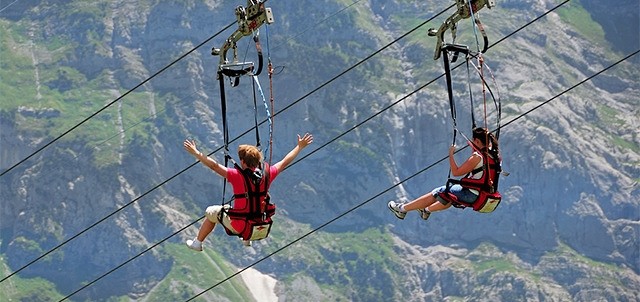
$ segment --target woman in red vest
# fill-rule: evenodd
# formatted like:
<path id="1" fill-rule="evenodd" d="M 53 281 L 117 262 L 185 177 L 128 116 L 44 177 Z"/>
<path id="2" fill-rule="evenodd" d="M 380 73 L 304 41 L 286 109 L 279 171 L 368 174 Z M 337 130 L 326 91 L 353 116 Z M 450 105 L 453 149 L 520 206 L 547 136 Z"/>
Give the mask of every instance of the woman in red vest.
<path id="1" fill-rule="evenodd" d="M 468 143 L 472 148 L 473 152 L 469 158 L 462 165 L 457 165 L 454 156 L 457 147 L 452 145 L 449 149 L 449 162 L 452 175 L 457 177 L 467 175 L 462 179 L 479 180 L 489 176 L 484 174 L 483 164 L 484 165 L 489 163 L 484 163 L 483 157 L 480 153 L 481 150 L 486 149 L 499 156 L 498 142 L 494 135 L 483 128 L 473 128 L 472 142 Z M 432 212 L 448 209 L 451 205 L 449 198 L 439 196 L 446 193 L 446 186 L 441 186 L 422 196 L 408 203 L 400 203 L 393 201 L 388 202 L 388 207 L 398 219 L 404 219 L 408 211 L 416 210 L 420 212 L 423 219 L 427 220 Z M 449 193 L 454 195 L 457 200 L 470 205 L 478 198 L 479 191 L 456 184 L 449 187 Z"/>
<path id="2" fill-rule="evenodd" d="M 207 207 L 206 211 L 205 218 L 196 238 L 186 241 L 188 247 L 197 251 L 202 251 L 202 243 L 205 239 L 213 230 L 217 223 L 222 223 L 233 231 L 239 232 L 241 221 L 233 221 L 223 210 L 223 205 L 215 205 Z M 199 161 L 230 182 L 233 188 L 234 195 L 246 193 L 244 178 L 241 171 L 233 167 L 228 168 L 216 162 L 213 158 L 209 157 L 198 150 L 194 141 L 184 140 L 184 147 L 186 151 L 196 157 Z M 270 181 L 273 181 L 277 177 L 278 173 L 284 169 L 296 158 L 300 151 L 313 142 L 313 136 L 307 133 L 303 136 L 298 135 L 298 141 L 296 146 L 279 162 L 269 167 Z M 240 145 L 238 151 L 241 168 L 255 171 L 260 168 L 263 158 L 261 151 L 256 146 L 248 145 Z M 240 209 L 244 208 L 247 202 L 246 198 L 235 198 L 233 207 Z"/>

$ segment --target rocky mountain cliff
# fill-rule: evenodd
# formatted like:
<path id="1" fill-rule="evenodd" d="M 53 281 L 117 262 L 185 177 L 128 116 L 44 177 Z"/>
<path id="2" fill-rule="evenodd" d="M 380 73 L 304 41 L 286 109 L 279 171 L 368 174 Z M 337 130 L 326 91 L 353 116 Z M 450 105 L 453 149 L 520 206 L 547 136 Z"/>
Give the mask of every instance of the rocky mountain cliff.
<path id="1" fill-rule="evenodd" d="M 640 218 L 638 178 L 640 171 L 640 87 L 637 55 L 570 91 L 565 90 L 640 48 L 637 3 L 623 1 L 610 10 L 593 1 L 572 1 L 506 39 L 499 40 L 560 3 L 556 1 L 508 1 L 480 14 L 493 45 L 485 56 L 498 82 L 503 106 L 502 154 L 509 176 L 501 178 L 502 205 L 491 215 L 456 209 L 434 214 L 426 223 L 412 213 L 401 222 L 385 209 L 388 199 L 413 199 L 444 183 L 448 168 L 442 160 L 451 142 L 451 123 L 443 78 L 405 97 L 442 73 L 442 62 L 432 60 L 434 41 L 426 35 L 427 28 L 440 26 L 451 10 L 396 43 L 391 42 L 453 3 L 449 1 L 269 1 L 276 23 L 260 33 L 266 53 L 283 71 L 275 76 L 274 160 L 280 159 L 295 143 L 295 133 L 312 132 L 317 141 L 300 156 L 310 155 L 280 175 L 271 192 L 278 206 L 278 228 L 270 239 L 240 252 L 240 245 L 218 231 L 206 242 L 213 251 L 200 261 L 222 258 L 233 266 L 244 267 L 344 213 L 311 237 L 258 265 L 258 269 L 277 278 L 279 299 L 299 301 L 304 294 L 312 300 L 380 301 L 384 300 L 437 301 L 447 299 L 502 301 L 630 301 L 640 299 Z M 48 280 L 58 294 L 68 294 L 197 220 L 207 205 L 220 202 L 223 182 L 181 150 L 183 138 L 195 138 L 203 149 L 221 160 L 222 130 L 216 69 L 219 58 L 210 56 L 210 48 L 220 46 L 231 30 L 216 36 L 160 74 L 154 74 L 234 21 L 233 10 L 245 1 L 17 1 L 0 12 L 0 171 L 10 170 L 0 177 L 0 252 L 8 274 L 69 239 L 73 239 L 11 278 Z M 176 271 L 191 271 L 170 248 L 153 249 L 79 294 L 77 299 L 106 300 L 110 297 L 185 299 L 214 284 L 214 280 L 196 285 L 175 278 Z M 248 78 L 227 92 L 232 139 L 252 127 L 251 85 Z M 466 73 L 461 66 L 454 72 L 459 128 L 464 131 L 470 127 Z M 116 99 L 107 109 L 16 167 L 11 167 Z M 468 19 L 460 23 L 458 42 L 475 45 Z M 175 244 L 195 234 L 198 223 L 168 240 Z M 249 43 L 243 43 L 238 52 L 251 61 L 256 56 Z M 333 78 L 384 46 L 384 50 L 334 80 Z M 252 132 L 232 143 L 254 143 Z M 216 289 L 206 300 L 231 296 Z M 0 284 L 22 298 L 8 280 Z M 150 80 L 120 99 L 123 94 L 152 76 Z M 548 104 L 520 116 L 553 97 Z M 268 79 L 264 73 L 260 78 L 266 90 Z M 434 163 L 426 172 L 411 176 Z M 267 129 L 262 125 L 263 145 Z"/>

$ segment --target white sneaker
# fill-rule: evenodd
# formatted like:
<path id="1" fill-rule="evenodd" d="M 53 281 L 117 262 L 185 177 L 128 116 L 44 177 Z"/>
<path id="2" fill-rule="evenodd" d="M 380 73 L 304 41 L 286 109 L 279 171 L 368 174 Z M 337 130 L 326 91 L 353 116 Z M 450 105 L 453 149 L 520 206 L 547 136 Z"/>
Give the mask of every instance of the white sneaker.
<path id="1" fill-rule="evenodd" d="M 423 220 L 427 220 L 429 217 L 431 213 L 431 212 L 427 211 L 429 210 L 423 209 L 418 209 L 419 214 L 420 212 L 421 217 Z"/>
<path id="2" fill-rule="evenodd" d="M 406 211 L 403 211 L 402 208 L 401 208 L 403 204 L 401 203 L 397 203 L 394 201 L 389 201 L 388 206 L 389 209 L 393 212 L 396 217 L 400 219 L 404 219 L 406 215 Z"/>
<path id="3" fill-rule="evenodd" d="M 191 249 L 198 251 L 203 251 L 202 242 L 198 242 L 197 239 L 193 239 L 195 240 L 188 240 L 186 241 L 186 245 Z"/>

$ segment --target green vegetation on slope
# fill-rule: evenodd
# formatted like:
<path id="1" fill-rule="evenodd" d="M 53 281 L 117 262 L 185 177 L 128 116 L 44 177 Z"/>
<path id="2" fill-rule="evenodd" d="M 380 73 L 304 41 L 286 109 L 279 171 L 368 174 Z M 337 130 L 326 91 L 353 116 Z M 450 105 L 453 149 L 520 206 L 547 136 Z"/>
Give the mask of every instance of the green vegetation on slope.
<path id="1" fill-rule="evenodd" d="M 104 70 L 93 79 L 88 79 L 78 70 L 64 63 L 64 58 L 73 54 L 73 45 L 63 37 L 55 37 L 43 44 L 36 38 L 30 38 L 28 31 L 22 23 L 10 23 L 0 20 L 0 35 L 4 37 L 0 42 L 0 100 L 0 110 L 15 113 L 16 129 L 31 134 L 35 137 L 43 137 L 45 142 L 64 133 L 121 96 L 128 91 L 120 88 L 112 70 Z M 164 104 L 171 96 L 160 98 L 143 91 L 129 94 L 65 136 L 62 141 L 78 141 L 92 148 L 97 166 L 105 166 L 118 162 L 121 144 L 130 144 L 133 138 L 145 141 L 150 138 L 149 132 L 156 118 L 149 114 L 150 102 L 158 102 L 158 109 L 163 110 Z"/>
<path id="2" fill-rule="evenodd" d="M 217 252 L 208 249 L 201 254 L 188 249 L 182 244 L 167 243 L 162 249 L 162 253 L 167 253 L 174 261 L 172 269 L 143 299 L 147 301 L 179 301 L 188 299 L 200 293 L 231 275 L 237 271 Z M 65 297 L 55 287 L 53 283 L 41 278 L 21 278 L 18 273 L 0 284 L 0 291 L 2 295 L 3 301 L 57 301 Z M 202 295 L 201 297 L 208 298 L 224 297 L 230 301 L 254 301 L 253 297 L 239 275 Z M 11 272 L 4 262 L 4 257 L 0 254 L 0 279 L 6 276 Z M 107 301 L 130 301 L 129 297 L 112 297 Z M 75 300 L 71 296 L 70 301 Z"/>
<path id="3" fill-rule="evenodd" d="M 195 252 L 187 248 L 183 245 L 170 243 L 163 246 L 163 251 L 170 255 L 174 261 L 171 271 L 167 275 L 145 298 L 148 301 L 166 301 L 170 300 L 175 301 L 188 299 L 202 292 L 235 273 L 237 270 L 231 267 L 220 253 L 211 249 L 206 249 L 201 253 Z M 253 301 L 253 297 L 239 275 L 227 281 L 204 293 L 201 297 L 216 299 L 216 297 L 224 297 L 231 301 Z"/>
<path id="4" fill-rule="evenodd" d="M 63 295 L 57 291 L 53 283 L 41 278 L 34 278 L 24 279 L 17 275 L 15 275 L 10 278 L 0 283 L 0 291 L 3 301 L 57 301 L 63 298 Z M 0 254 L 0 278 L 4 278 L 11 273 L 4 260 L 4 255 Z"/>
<path id="5" fill-rule="evenodd" d="M 582 5 L 579 0 L 574 0 L 556 11 L 563 21 L 570 25 L 581 35 L 592 42 L 596 43 L 600 46 L 609 48 L 608 43 L 605 38 L 605 33 L 602 27 L 596 22 L 592 18 L 590 14 Z"/>

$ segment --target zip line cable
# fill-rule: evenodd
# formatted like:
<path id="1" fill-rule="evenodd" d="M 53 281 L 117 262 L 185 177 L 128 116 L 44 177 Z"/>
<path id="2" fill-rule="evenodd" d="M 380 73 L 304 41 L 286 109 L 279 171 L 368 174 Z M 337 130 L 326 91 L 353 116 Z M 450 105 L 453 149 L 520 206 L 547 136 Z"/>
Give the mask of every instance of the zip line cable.
<path id="1" fill-rule="evenodd" d="M 62 242 L 48 251 L 2 279 L 0 279 L 0 283 L 7 279 L 48 255 L 59 248 L 78 237 L 97 225 L 121 211 L 163 185 L 185 172 L 192 167 L 198 164 L 198 162 L 194 162 L 194 163 L 167 179 L 113 212 L 105 217 L 99 220 L 75 235 Z M 273 114 L 272 118 L 283 112 L 304 99 L 353 69 L 368 60 L 372 57 L 390 46 L 406 36 L 445 12 L 447 10 L 454 6 L 453 4 L 439 13 L 425 21 L 411 30 L 375 52 L 331 79 L 309 93 L 306 94 L 281 110 Z M 252 127 L 247 130 L 229 142 L 234 142 L 254 129 L 256 127 Z M 219 147 L 219 148 L 209 153 L 208 152 L 208 157 L 219 151 L 224 147 Z M 263 120 L 259 125 L 265 124 L 266 120 Z M 203 45 L 204 43 L 199 44 Z"/>
<path id="2" fill-rule="evenodd" d="M 179 57 L 134 87 L 129 90 L 94 113 L 87 117 L 77 124 L 64 132 L 35 151 L 28 156 L 13 165 L 1 173 L 0 174 L 0 178 L 4 175 L 40 152 L 62 138 L 88 121 L 111 106 L 151 80 L 184 58 L 189 55 L 202 46 L 210 41 L 224 31 L 232 26 L 237 22 L 232 22 L 216 33 Z"/>
<path id="3" fill-rule="evenodd" d="M 288 166 L 290 167 L 299 162 L 343 136 L 352 131 L 373 118 L 414 94 L 423 89 L 435 81 L 444 76 L 442 73 L 440 76 L 421 86 L 409 94 L 407 95 L 383 109 L 373 116 L 370 117 L 333 139 L 298 160 L 290 165 Z M 74 294 L 94 283 L 116 270 L 140 256 L 161 243 L 162 243 L 183 231 L 186 228 L 182 228 L 182 229 L 172 234 L 158 243 L 128 260 L 124 263 L 120 265 L 99 277 L 83 287 L 63 299 L 63 300 L 68 298 Z M 531 21 L 526 24 L 517 30 L 499 40 L 495 43 L 490 46 L 491 47 L 503 41 L 517 32 L 526 27 L 547 14 L 556 9 L 569 0 L 553 8 L 542 15 Z M 193 221 L 189 226 L 193 225 L 204 218 L 204 215 L 197 220 Z M 460 63 L 451 70 L 454 70 L 464 63 Z M 326 224 L 328 224 L 338 219 L 345 215 L 341 215 L 341 216 L 333 220 Z M 432 166 L 439 163 L 446 158 L 444 158 L 439 161 L 433 164 Z M 416 174 L 416 175 L 421 173 L 427 170 L 428 168 L 423 170 Z M 392 188 L 380 193 L 383 194 Z M 198 163 L 196 161 L 192 166 Z M 320 228 L 327 226 L 325 225 L 321 226 Z M 408 180 L 408 179 L 404 180 L 403 182 Z M 400 184 L 400 183 L 394 186 L 394 187 Z M 264 120 L 261 124 L 265 122 Z M 366 202 L 365 203 L 369 202 L 370 200 Z M 254 265 L 258 263 L 254 263 Z M 232 278 L 232 276 L 228 278 Z M 219 282 L 221 283 L 225 281 Z"/>
<path id="4" fill-rule="evenodd" d="M 173 179 L 174 178 L 182 173 L 188 169 L 197 164 L 197 162 L 191 165 L 187 168 L 180 172 L 181 172 L 175 175 L 173 177 L 170 178 L 161 184 L 155 187 L 158 188 L 160 186 Z M 134 202 L 147 194 L 150 192 L 149 190 L 148 192 L 144 194 L 132 202 Z M 528 26 L 529 24 L 535 21 L 535 20 L 531 22 L 526 25 L 525 25 L 525 27 Z M 495 44 L 499 43 L 500 41 L 504 40 L 506 37 L 500 40 L 499 42 L 496 43 Z M 194 221 L 192 224 L 190 224 L 191 225 L 197 222 L 198 220 Z M 522 29 L 521 27 L 520 29 L 514 32 L 514 33 L 517 32 Z M 251 129 L 246 132 L 245 132 L 245 134 L 248 133 Z M 563 3 L 563 4 L 569 1 L 568 0 Z M 297 102 L 301 100 L 300 98 L 298 101 L 295 102 Z M 123 208 L 129 205 L 126 205 Z M 536 19 L 536 20 L 540 18 L 540 17 Z M 155 188 L 153 189 L 151 191 L 153 191 Z M 551 9 L 554 10 L 555 8 Z M 290 106 L 286 108 L 289 108 Z M 264 123 L 264 121 L 261 124 Z M 237 138 L 233 140 L 236 140 Z M 119 266 L 118 268 L 122 266 Z M 0 283 L 2 280 L 0 280 Z M 309 95 L 307 95 L 305 97 Z M 282 111 L 284 111 L 284 109 Z M 210 154 L 212 154 L 211 152 Z M 202 217 L 200 219 L 202 219 Z M 550 12 L 551 10 L 549 11 Z M 546 15 L 546 13 L 545 14 Z M 165 239 L 165 240 L 167 240 Z M 145 253 L 143 252 L 143 253 Z M 123 265 L 125 265 L 123 264 Z M 5 279 L 7 279 L 5 278 Z M 5 280 L 3 279 L 3 280 Z"/>
<path id="5" fill-rule="evenodd" d="M 254 266 L 287 248 L 330 224 L 352 212 L 393 189 L 420 174 L 432 168 L 436 165 L 448 159 L 448 156 L 443 158 L 395 184 L 352 208 L 321 225 L 264 257 L 256 261 L 248 266 L 226 278 L 200 293 L 185 301 L 191 301 L 199 296 L 223 283 L 240 274 L 246 270 Z M 615 66 L 635 55 L 640 53 L 640 49 L 639 49 L 614 63 L 565 90 L 550 99 L 527 111 L 501 126 L 500 129 L 527 115 L 533 111 L 554 100 L 588 81 Z M 466 144 L 461 150 L 468 147 Z M 492 131 L 498 130 L 497 128 Z"/>
<path id="6" fill-rule="evenodd" d="M 0 13 L 2 12 L 20 0 L 14 0 L 14 1 L 5 6 L 0 9 Z"/>

